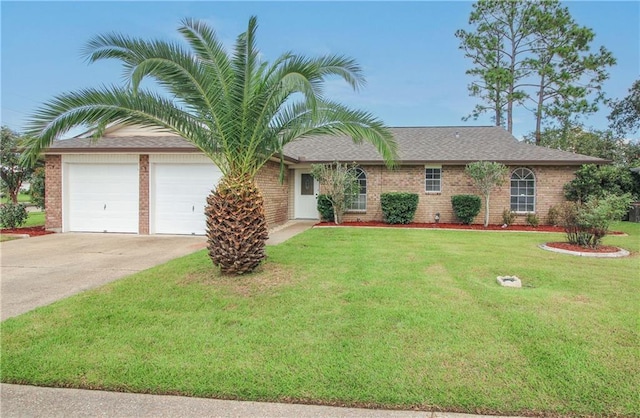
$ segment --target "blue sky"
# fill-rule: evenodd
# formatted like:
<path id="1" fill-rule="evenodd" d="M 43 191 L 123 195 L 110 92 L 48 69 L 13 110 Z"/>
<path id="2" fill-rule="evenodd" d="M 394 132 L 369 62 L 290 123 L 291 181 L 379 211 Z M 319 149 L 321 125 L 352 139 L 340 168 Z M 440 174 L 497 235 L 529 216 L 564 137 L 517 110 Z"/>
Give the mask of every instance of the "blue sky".
<path id="1" fill-rule="evenodd" d="M 122 82 L 121 69 L 117 62 L 104 61 L 89 65 L 81 57 L 81 49 L 92 36 L 108 32 L 117 32 L 139 37 L 178 40 L 177 28 L 182 17 L 193 17 L 209 22 L 228 46 L 232 45 L 235 37 L 245 29 L 249 16 L 256 15 L 259 21 L 258 44 L 266 60 L 272 60 L 285 51 L 314 55 L 333 53 L 350 55 L 362 65 L 368 84 L 356 94 L 335 79 L 329 82 L 327 92 L 330 97 L 351 106 L 372 112 L 390 126 L 491 125 L 490 115 L 465 122 L 460 119 L 469 114 L 478 101 L 469 96 L 466 87 L 472 79 L 464 73 L 472 64 L 464 57 L 454 33 L 458 29 L 470 29 L 467 23 L 472 3 L 424 1 L 404 2 L 92 2 L 15 2 L 2 0 L 0 4 L 1 20 L 1 123 L 17 131 L 24 129 L 27 120 L 37 107 L 57 94 L 82 88 Z M 586 2 L 570 1 L 565 3 L 578 23 L 592 28 L 597 33 L 593 47 L 606 46 L 619 61 L 610 71 L 610 79 L 602 86 L 609 97 L 622 98 L 640 73 L 640 2 Z M 535 129 L 532 114 L 519 111 L 515 116 L 514 134 L 519 137 Z M 584 122 L 587 127 L 606 129 L 609 109 L 602 105 L 602 110 Z"/>

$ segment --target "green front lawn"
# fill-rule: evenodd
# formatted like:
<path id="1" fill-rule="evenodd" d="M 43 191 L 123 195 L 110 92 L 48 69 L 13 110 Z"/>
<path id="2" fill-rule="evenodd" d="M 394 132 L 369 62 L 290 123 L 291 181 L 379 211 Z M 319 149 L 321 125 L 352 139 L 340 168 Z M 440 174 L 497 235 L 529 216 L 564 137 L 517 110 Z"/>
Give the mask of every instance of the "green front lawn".
<path id="1" fill-rule="evenodd" d="M 260 273 L 240 278 L 224 278 L 213 272 L 206 254 L 202 251 L 1 323 L 1 362 L 2 382 L 237 399 L 425 409 L 497 414 L 640 415 L 640 396 L 638 256 L 640 225 L 620 224 L 631 236 L 606 237 L 605 244 L 622 246 L 634 252 L 625 259 L 591 259 L 546 252 L 536 247 L 542 242 L 563 240 L 562 234 L 350 228 L 315 228 L 268 250 L 269 259 Z M 526 286 L 521 290 L 497 286 L 496 275 L 517 274 Z"/>
<path id="2" fill-rule="evenodd" d="M 29 212 L 29 214 L 26 223 L 21 227 L 28 227 L 43 226 L 45 223 L 45 212 Z"/>

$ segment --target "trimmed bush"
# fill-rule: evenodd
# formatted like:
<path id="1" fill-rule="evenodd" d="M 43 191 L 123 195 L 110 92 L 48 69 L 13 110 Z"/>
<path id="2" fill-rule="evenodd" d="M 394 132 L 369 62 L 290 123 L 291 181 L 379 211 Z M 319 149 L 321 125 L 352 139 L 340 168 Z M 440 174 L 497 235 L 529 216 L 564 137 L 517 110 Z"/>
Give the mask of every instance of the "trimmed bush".
<path id="1" fill-rule="evenodd" d="M 5 204 L 0 207 L 0 223 L 3 227 L 11 229 L 24 225 L 28 217 L 28 213 L 25 206 L 22 204 L 17 204 L 10 202 Z"/>
<path id="2" fill-rule="evenodd" d="M 320 194 L 317 198 L 317 209 L 321 216 L 321 220 L 329 222 L 334 222 L 334 212 L 332 204 L 329 198 L 326 194 Z"/>
<path id="3" fill-rule="evenodd" d="M 457 218 L 464 224 L 471 224 L 474 218 L 479 214 L 481 207 L 481 197 L 474 195 L 454 195 L 451 199 L 453 210 Z"/>
<path id="4" fill-rule="evenodd" d="M 534 228 L 538 227 L 540 223 L 539 219 L 537 215 L 532 213 L 530 213 L 526 215 L 526 223 L 530 226 L 534 227 Z"/>
<path id="5" fill-rule="evenodd" d="M 508 226 L 512 225 L 515 220 L 516 216 L 514 212 L 509 209 L 504 208 L 502 215 L 503 220 L 503 224 Z"/>
<path id="6" fill-rule="evenodd" d="M 419 199 L 418 194 L 410 193 L 393 192 L 391 193 L 381 193 L 381 206 L 385 223 L 390 224 L 407 224 L 413 222 Z"/>
<path id="7" fill-rule="evenodd" d="M 560 225 L 561 221 L 561 209 L 560 209 L 556 206 L 552 206 L 549 210 L 547 216 L 546 222 L 550 225 L 556 226 Z"/>

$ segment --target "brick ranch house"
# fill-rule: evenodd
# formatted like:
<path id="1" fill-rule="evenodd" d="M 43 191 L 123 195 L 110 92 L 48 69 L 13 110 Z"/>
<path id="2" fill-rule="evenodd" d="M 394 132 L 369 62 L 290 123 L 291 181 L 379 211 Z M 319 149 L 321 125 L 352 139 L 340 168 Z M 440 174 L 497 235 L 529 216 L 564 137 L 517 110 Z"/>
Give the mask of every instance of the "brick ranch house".
<path id="1" fill-rule="evenodd" d="M 501 127 L 407 127 L 391 129 L 399 148 L 398 167 L 392 170 L 386 168 L 382 159 L 370 144 L 355 145 L 348 137 L 310 137 L 288 144 L 285 148 L 285 176 L 283 184 L 279 182 L 279 162 L 275 159 L 267 163 L 258 175 L 257 182 L 264 195 L 267 221 L 270 227 L 283 223 L 290 219 L 319 219 L 315 199 L 321 187 L 310 175 L 311 164 L 338 161 L 358 164 L 361 193 L 344 220 L 382 220 L 380 193 L 399 191 L 417 193 L 420 199 L 414 222 L 433 222 L 437 212 L 441 222 L 456 222 L 451 205 L 451 196 L 458 194 L 477 194 L 470 179 L 463 173 L 466 163 L 482 160 L 497 161 L 508 166 L 510 180 L 491 194 L 490 223 L 501 223 L 503 209 L 508 208 L 518 214 L 517 223 L 523 223 L 526 213 L 535 213 L 544 223 L 549 208 L 563 201 L 563 186 L 574 177 L 574 172 L 584 163 L 606 164 L 607 160 L 521 143 Z M 220 171 L 196 148 L 176 135 L 130 126 L 115 126 L 106 130 L 103 137 L 97 140 L 81 137 L 56 141 L 46 151 L 46 229 L 62 232 L 108 232 L 150 234 L 205 234 L 204 209 L 206 197 L 221 176 Z M 475 220 L 484 219 L 482 211 Z"/>

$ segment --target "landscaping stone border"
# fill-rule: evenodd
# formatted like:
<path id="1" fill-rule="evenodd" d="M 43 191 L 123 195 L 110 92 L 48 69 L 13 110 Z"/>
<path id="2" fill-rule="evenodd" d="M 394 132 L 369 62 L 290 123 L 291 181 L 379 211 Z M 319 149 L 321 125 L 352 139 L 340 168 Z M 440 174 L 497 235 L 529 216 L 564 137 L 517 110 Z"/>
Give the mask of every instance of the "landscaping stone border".
<path id="1" fill-rule="evenodd" d="M 630 252 L 624 249 L 620 248 L 618 252 L 612 253 L 584 252 L 574 251 L 556 248 L 551 247 L 546 245 L 546 244 L 540 244 L 539 248 L 549 251 L 559 253 L 585 257 L 604 258 L 616 258 L 629 256 Z"/>

